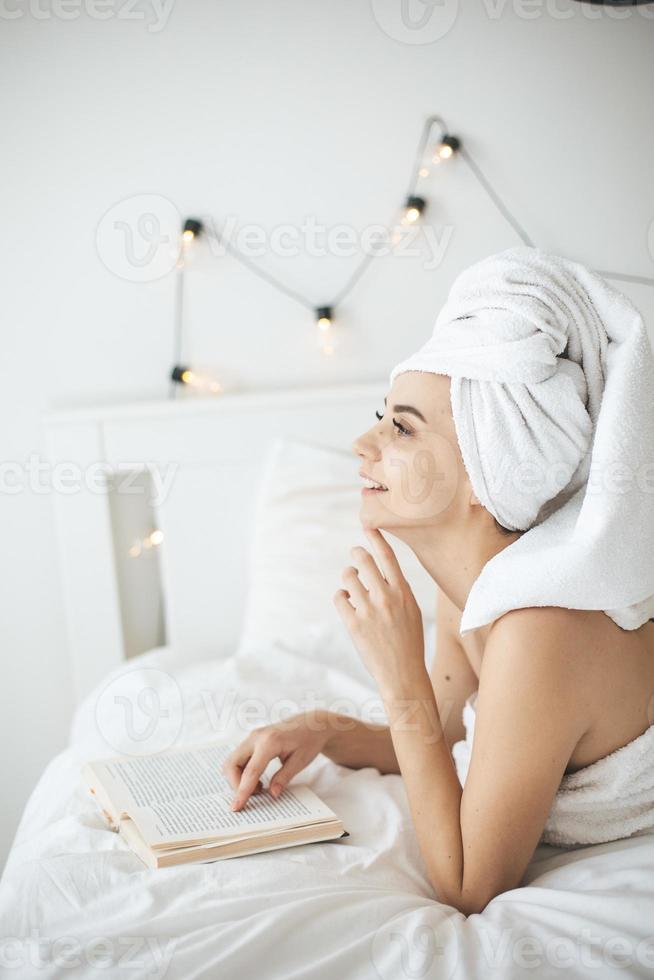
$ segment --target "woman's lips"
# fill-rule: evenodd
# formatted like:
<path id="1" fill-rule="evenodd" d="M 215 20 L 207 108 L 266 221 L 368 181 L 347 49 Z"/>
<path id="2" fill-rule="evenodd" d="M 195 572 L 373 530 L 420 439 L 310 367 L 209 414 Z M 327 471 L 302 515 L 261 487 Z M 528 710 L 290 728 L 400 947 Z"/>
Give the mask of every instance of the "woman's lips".
<path id="1" fill-rule="evenodd" d="M 362 494 L 373 494 L 382 493 L 387 491 L 380 488 L 370 488 L 364 486 L 361 491 Z"/>

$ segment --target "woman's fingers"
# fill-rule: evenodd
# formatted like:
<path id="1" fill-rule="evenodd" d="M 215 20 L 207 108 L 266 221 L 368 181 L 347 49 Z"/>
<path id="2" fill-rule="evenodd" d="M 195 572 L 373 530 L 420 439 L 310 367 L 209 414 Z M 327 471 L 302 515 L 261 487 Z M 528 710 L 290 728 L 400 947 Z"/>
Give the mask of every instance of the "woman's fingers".
<path id="1" fill-rule="evenodd" d="M 342 580 L 351 598 L 353 604 L 355 608 L 362 605 L 368 597 L 368 591 L 359 578 L 357 569 L 353 566 L 349 566 L 342 572 Z"/>
<path id="2" fill-rule="evenodd" d="M 268 764 L 278 753 L 266 743 L 258 743 L 243 771 L 231 808 L 234 811 L 240 810 L 255 790 L 260 781 L 260 777 Z"/>
<path id="3" fill-rule="evenodd" d="M 292 778 L 300 772 L 304 768 L 306 761 L 297 750 L 284 762 L 284 763 L 271 779 L 270 788 L 270 792 L 274 797 L 278 797 L 288 784 Z"/>
<path id="4" fill-rule="evenodd" d="M 229 754 L 223 764 L 223 772 L 233 789 L 237 789 L 241 779 L 243 769 L 249 760 L 252 754 L 254 746 L 254 740 L 250 734 Z"/>
<path id="5" fill-rule="evenodd" d="M 405 579 L 400 565 L 396 555 L 392 548 L 377 528 L 364 527 L 364 531 L 370 541 L 375 555 L 378 559 L 384 577 L 388 583 L 394 586 L 398 586 L 402 584 Z"/>
<path id="6" fill-rule="evenodd" d="M 345 623 L 346 627 L 350 630 L 354 628 L 357 620 L 355 607 L 350 602 L 350 596 L 348 590 L 339 589 L 332 598 L 332 600 L 339 614 Z"/>
<path id="7" fill-rule="evenodd" d="M 356 546 L 351 549 L 351 554 L 358 564 L 365 583 L 371 595 L 376 596 L 380 595 L 384 590 L 388 588 L 388 584 L 373 556 L 364 548 L 360 546 Z"/>

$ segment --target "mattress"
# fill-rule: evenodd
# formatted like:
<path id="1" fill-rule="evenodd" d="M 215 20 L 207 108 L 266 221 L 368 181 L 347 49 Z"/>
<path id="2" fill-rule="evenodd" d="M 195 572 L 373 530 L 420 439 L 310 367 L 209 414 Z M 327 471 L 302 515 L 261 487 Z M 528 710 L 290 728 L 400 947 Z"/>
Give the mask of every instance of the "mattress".
<path id="1" fill-rule="evenodd" d="M 301 980 L 499 977 L 539 976 L 651 977 L 654 970 L 654 835 L 572 849 L 539 845 L 519 886 L 494 898 L 481 913 L 467 917 L 436 899 L 421 858 L 401 777 L 368 768 L 353 771 L 319 755 L 294 781 L 307 783 L 343 820 L 350 837 L 194 866 L 149 870 L 104 823 L 80 777 L 81 762 L 127 750 L 148 732 L 149 747 L 165 748 L 218 736 L 240 741 L 249 729 L 310 707 L 312 703 L 371 720 L 383 720 L 383 706 L 374 687 L 324 663 L 315 663 L 278 644 L 274 649 L 240 650 L 227 659 L 186 661 L 167 647 L 150 651 L 113 672 L 76 710 L 67 749 L 55 756 L 44 771 L 26 806 L 0 887 L 0 910 L 3 937 L 1 973 L 14 977 L 121 976 L 178 979 L 259 977 Z"/>

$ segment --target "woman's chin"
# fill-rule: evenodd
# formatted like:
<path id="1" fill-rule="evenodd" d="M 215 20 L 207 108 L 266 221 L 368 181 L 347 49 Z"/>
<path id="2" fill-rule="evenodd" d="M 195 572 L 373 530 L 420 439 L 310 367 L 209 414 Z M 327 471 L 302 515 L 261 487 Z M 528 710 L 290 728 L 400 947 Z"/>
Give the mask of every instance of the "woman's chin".
<path id="1" fill-rule="evenodd" d="M 392 515 L 380 500 L 374 500 L 375 494 L 367 495 L 363 494 L 361 501 L 359 513 L 361 523 L 365 526 L 382 530 L 389 528 L 396 523 Z"/>

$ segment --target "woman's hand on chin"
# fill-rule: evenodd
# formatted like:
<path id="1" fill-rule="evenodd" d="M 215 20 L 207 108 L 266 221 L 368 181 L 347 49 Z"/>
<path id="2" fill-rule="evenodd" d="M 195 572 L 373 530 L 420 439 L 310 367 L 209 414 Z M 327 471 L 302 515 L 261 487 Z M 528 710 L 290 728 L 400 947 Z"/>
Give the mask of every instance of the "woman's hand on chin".
<path id="1" fill-rule="evenodd" d="M 346 567 L 342 575 L 344 587 L 335 593 L 333 601 L 363 662 L 382 690 L 394 690 L 399 682 L 403 682 L 425 670 L 422 614 L 409 584 L 404 576 L 394 551 L 378 529 L 363 527 L 380 565 L 366 548 L 356 546 L 350 551 L 357 565 Z M 360 571 L 368 587 L 359 578 Z"/>

